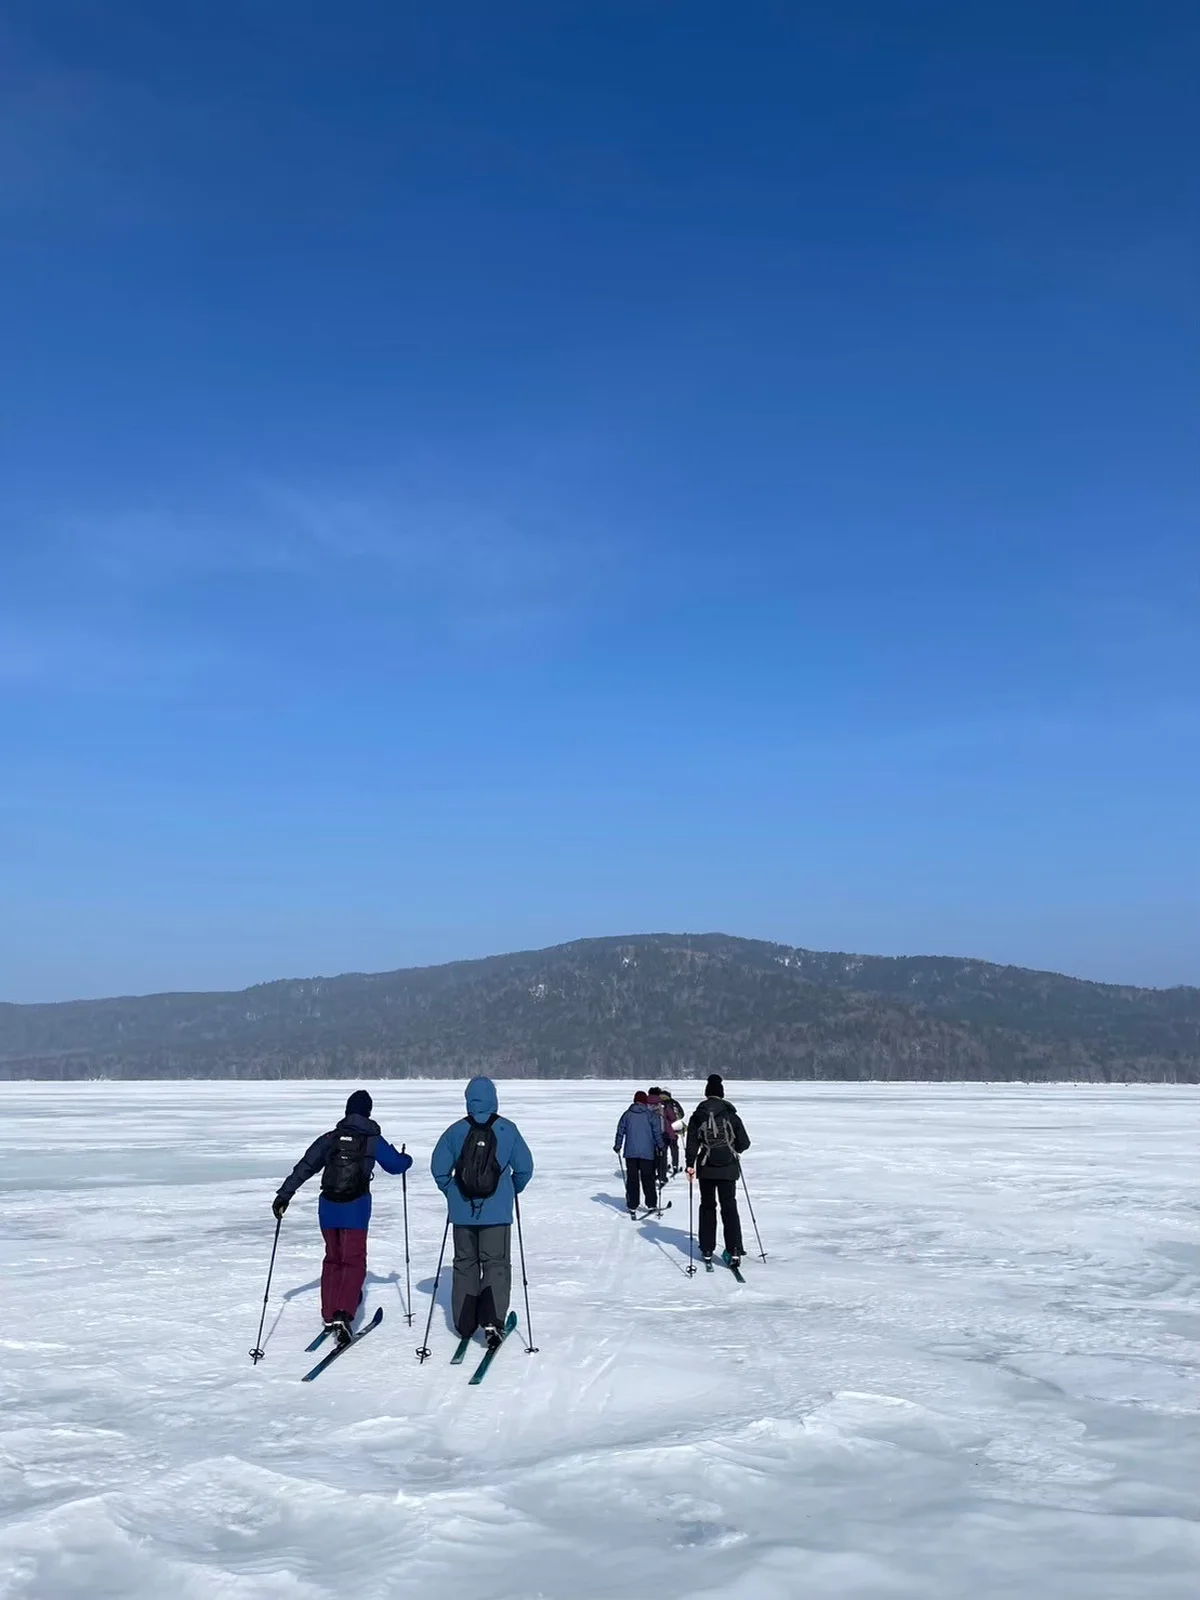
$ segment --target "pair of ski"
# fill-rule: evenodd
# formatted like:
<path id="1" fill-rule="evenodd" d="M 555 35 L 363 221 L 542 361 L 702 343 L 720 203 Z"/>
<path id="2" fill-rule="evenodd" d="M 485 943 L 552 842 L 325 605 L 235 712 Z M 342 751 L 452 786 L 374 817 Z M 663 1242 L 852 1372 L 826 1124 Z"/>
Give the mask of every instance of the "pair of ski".
<path id="1" fill-rule="evenodd" d="M 739 1267 L 733 1264 L 729 1251 L 724 1250 L 720 1259 L 723 1265 L 728 1268 L 739 1283 L 744 1284 L 745 1282 Z M 711 1274 L 714 1270 L 714 1266 L 712 1258 L 705 1258 L 705 1270 Z"/>
<path id="2" fill-rule="evenodd" d="M 665 1205 L 650 1207 L 643 1207 L 629 1213 L 631 1219 L 638 1223 L 653 1217 L 661 1217 L 664 1211 L 671 1208 L 671 1202 L 667 1201 Z"/>
<path id="3" fill-rule="evenodd" d="M 303 1377 L 302 1381 L 311 1382 L 330 1366 L 336 1360 L 364 1338 L 383 1321 L 383 1308 L 379 1307 L 370 1321 L 366 1324 L 346 1342 L 338 1344 Z M 329 1335 L 329 1330 L 325 1327 L 306 1348 L 307 1353 L 315 1352 Z"/>
<path id="4" fill-rule="evenodd" d="M 471 1387 L 482 1382 L 495 1356 L 507 1338 L 516 1329 L 518 1320 L 516 1311 L 509 1313 L 499 1338 L 491 1342 L 469 1381 Z M 460 1340 L 451 1359 L 451 1365 L 463 1364 L 473 1336 L 469 1335 Z"/>

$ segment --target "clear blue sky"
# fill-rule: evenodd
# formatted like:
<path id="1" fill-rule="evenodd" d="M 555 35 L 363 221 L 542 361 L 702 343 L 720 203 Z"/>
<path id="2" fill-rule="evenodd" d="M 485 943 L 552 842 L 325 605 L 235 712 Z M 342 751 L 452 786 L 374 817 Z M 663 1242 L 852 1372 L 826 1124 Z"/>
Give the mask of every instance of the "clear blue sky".
<path id="1" fill-rule="evenodd" d="M 433 962 L 602 933 L 717 929 L 822 948 L 970 954 L 1119 981 L 1200 982 L 1200 96 L 1200 14 L 1192 3 L 709 3 L 309 3 L 8 0 L 0 40 L 0 999 L 49 999 Z"/>

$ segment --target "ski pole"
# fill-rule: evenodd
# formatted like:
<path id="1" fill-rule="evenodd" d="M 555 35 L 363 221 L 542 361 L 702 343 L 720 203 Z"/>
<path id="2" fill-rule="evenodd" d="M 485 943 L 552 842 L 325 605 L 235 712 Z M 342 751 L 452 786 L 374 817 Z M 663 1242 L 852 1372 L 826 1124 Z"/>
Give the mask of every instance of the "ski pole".
<path id="1" fill-rule="evenodd" d="M 269 1291 L 280 1233 L 282 1221 L 282 1215 L 277 1218 L 266 1286 L 264 1293 L 262 1314 L 255 1346 L 249 1353 L 254 1364 L 264 1358 L 265 1353 L 261 1346 L 262 1336 L 269 1296 Z"/>
<path id="2" fill-rule="evenodd" d="M 687 1270 L 688 1276 L 694 1276 L 696 1272 L 694 1261 L 694 1181 L 690 1172 L 688 1176 L 689 1191 L 689 1264 Z"/>
<path id="3" fill-rule="evenodd" d="M 407 1191 L 407 1169 L 402 1175 L 403 1219 L 404 1231 L 406 1280 L 406 1297 L 407 1301 L 406 1318 L 409 1327 L 413 1322 L 409 1225 Z M 402 1154 L 406 1153 L 406 1145 L 402 1145 Z"/>
<path id="4" fill-rule="evenodd" d="M 447 1217 L 435 1277 L 423 1346 L 417 1349 L 416 1354 L 418 1359 L 422 1364 L 431 1354 L 428 1343 L 436 1302 L 438 1287 L 450 1225 L 449 1215 Z"/>
<path id="5" fill-rule="evenodd" d="M 529 1289 L 524 1250 L 519 1200 L 519 1196 L 514 1193 L 514 1200 L 525 1303 L 528 1335 L 526 1353 L 531 1354 L 538 1353 L 538 1348 L 532 1342 L 532 1331 L 529 1298 Z"/>
<path id="6" fill-rule="evenodd" d="M 739 1173 L 757 1240 L 761 1259 L 765 1262 L 767 1258 L 766 1252 L 763 1250 L 762 1243 L 749 1191 L 744 1175 L 739 1162 Z"/>

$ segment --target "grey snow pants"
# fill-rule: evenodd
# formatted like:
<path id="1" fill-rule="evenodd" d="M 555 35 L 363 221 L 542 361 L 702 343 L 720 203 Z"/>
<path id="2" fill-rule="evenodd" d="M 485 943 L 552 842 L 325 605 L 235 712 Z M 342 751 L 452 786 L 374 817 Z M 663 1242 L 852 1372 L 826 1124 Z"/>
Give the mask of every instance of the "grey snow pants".
<path id="1" fill-rule="evenodd" d="M 479 1328 L 491 1325 L 501 1329 L 509 1311 L 511 1292 L 511 1226 L 457 1226 L 453 1228 L 454 1248 L 452 1311 L 454 1325 L 460 1337 L 469 1337 Z"/>

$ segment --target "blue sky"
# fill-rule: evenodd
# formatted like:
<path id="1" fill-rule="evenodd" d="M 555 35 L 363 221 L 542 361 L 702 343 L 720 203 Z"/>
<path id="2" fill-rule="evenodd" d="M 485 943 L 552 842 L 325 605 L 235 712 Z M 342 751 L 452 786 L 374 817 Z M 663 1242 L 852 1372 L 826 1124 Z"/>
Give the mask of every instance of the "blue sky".
<path id="1" fill-rule="evenodd" d="M 1189 4 L 606 3 L 81 4 L 8 0 L 0 45 L 0 999 L 240 985 L 280 975 L 398 967 L 619 931 L 718 929 L 821 948 L 970 954 L 1123 982 L 1200 982 L 1200 215 L 1194 189 L 1200 20 Z"/>

